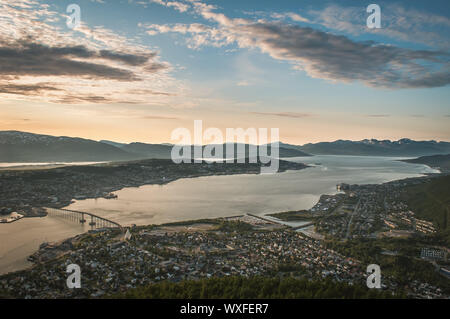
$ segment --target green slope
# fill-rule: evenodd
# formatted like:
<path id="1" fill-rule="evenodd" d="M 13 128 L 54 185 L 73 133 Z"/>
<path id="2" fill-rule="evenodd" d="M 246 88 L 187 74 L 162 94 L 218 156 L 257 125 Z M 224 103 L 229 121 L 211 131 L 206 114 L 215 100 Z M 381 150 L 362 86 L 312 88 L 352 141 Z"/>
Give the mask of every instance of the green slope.
<path id="1" fill-rule="evenodd" d="M 425 183 L 405 188 L 404 199 L 415 213 L 420 218 L 434 222 L 438 227 L 440 232 L 446 239 L 448 245 L 450 238 L 450 175 L 430 179 L 430 180 Z"/>
<path id="2" fill-rule="evenodd" d="M 437 168 L 441 170 L 443 172 L 450 172 L 450 154 L 445 154 L 447 155 L 441 155 L 425 156 L 413 159 L 405 160 L 402 161 L 410 163 L 424 164 L 429 166 L 433 168 Z"/>

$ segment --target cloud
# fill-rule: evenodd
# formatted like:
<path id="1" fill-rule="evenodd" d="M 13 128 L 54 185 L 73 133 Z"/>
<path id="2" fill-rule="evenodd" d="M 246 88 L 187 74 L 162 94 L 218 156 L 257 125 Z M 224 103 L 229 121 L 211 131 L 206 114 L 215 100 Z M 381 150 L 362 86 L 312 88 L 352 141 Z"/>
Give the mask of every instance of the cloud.
<path id="1" fill-rule="evenodd" d="M 51 85 L 47 84 L 44 83 L 32 85 L 9 84 L 4 84 L 0 83 L 0 93 L 12 94 L 25 95 L 35 95 L 39 94 L 43 91 L 51 91 L 60 90 Z"/>
<path id="2" fill-rule="evenodd" d="M 176 1 L 171 1 L 155 0 L 151 0 L 149 1 L 155 3 L 168 7 L 172 7 L 178 11 L 181 12 L 185 12 L 191 7 L 187 4 L 182 2 Z"/>
<path id="3" fill-rule="evenodd" d="M 135 81 L 139 79 L 134 73 L 128 70 L 110 66 L 103 64 L 77 60 L 78 58 L 88 59 L 92 58 L 115 59 L 128 63 L 128 59 L 120 55 L 105 50 L 99 53 L 87 50 L 84 46 L 68 47 L 50 47 L 35 43 L 28 43 L 19 42 L 19 44 L 10 46 L 4 46 L 0 47 L 0 74 L 5 75 L 51 76 L 84 76 L 88 78 L 102 78 L 125 81 Z"/>
<path id="4" fill-rule="evenodd" d="M 405 8 L 397 4 L 386 4 L 381 6 L 381 20 L 382 28 L 378 29 L 369 29 L 366 25 L 366 20 L 368 16 L 363 6 L 353 7 L 344 7 L 337 5 L 331 5 L 320 11 L 312 10 L 308 12 L 314 17 L 313 22 L 324 26 L 330 29 L 341 31 L 356 35 L 371 33 L 405 41 L 424 44 L 445 49 L 450 49 L 450 42 L 448 36 L 450 29 L 450 18 L 436 14 L 429 13 L 409 8 Z"/>
<path id="5" fill-rule="evenodd" d="M 243 80 L 238 82 L 235 84 L 238 86 L 250 86 L 250 82 L 246 81 L 247 80 Z"/>
<path id="6" fill-rule="evenodd" d="M 80 26 L 74 30 L 54 24 L 58 17 L 65 17 L 65 10 L 53 11 L 51 5 L 39 3 L 33 0 L 2 0 L 0 4 L 0 94 L 2 98 L 8 98 L 60 103 L 96 104 L 101 103 L 137 103 L 151 105 L 171 105 L 175 107 L 185 103 L 182 96 L 187 90 L 186 86 L 171 76 L 172 67 L 168 62 L 162 61 L 156 50 L 134 42 L 126 37 L 102 26 L 88 26 L 83 20 Z"/>
<path id="7" fill-rule="evenodd" d="M 126 63 L 127 64 L 135 66 L 144 64 L 145 63 L 151 58 L 155 57 L 157 53 L 153 52 L 142 55 L 131 54 L 127 54 L 119 53 L 108 50 L 101 50 L 98 56 L 102 58 L 110 59 L 111 60 L 115 60 Z M 91 56 L 96 54 L 91 52 Z"/>
<path id="8" fill-rule="evenodd" d="M 296 13 L 290 12 L 286 12 L 288 13 L 274 13 L 270 16 L 276 19 L 285 19 L 287 18 L 293 21 L 298 22 L 308 22 L 309 24 L 310 20 L 309 19 L 302 16 Z"/>
<path id="9" fill-rule="evenodd" d="M 310 117 L 313 115 L 309 113 L 288 112 L 249 112 L 252 114 L 267 116 L 287 117 L 290 118 L 303 118 Z"/>
<path id="10" fill-rule="evenodd" d="M 153 95 L 170 96 L 176 96 L 176 94 L 175 93 L 165 92 L 161 92 L 145 89 L 137 89 L 133 90 L 130 90 L 130 93 L 139 95 L 143 94 L 144 95 Z"/>
<path id="11" fill-rule="evenodd" d="M 388 114 L 368 114 L 370 115 L 366 115 L 366 117 L 375 118 L 386 118 L 391 116 Z"/>
<path id="12" fill-rule="evenodd" d="M 142 116 L 141 119 L 158 120 L 176 120 L 179 118 L 175 117 L 159 116 L 155 116 L 149 115 L 147 116 Z"/>
<path id="13" fill-rule="evenodd" d="M 80 96 L 72 95 L 65 95 L 59 99 L 58 102 L 68 104 L 78 104 L 86 102 L 91 103 L 106 103 L 119 102 L 104 96 L 94 95 L 84 95 Z"/>
<path id="14" fill-rule="evenodd" d="M 210 22 L 215 23 L 215 27 L 196 24 L 197 25 L 142 25 L 148 29 L 150 34 L 170 32 L 176 32 L 190 35 L 188 46 L 192 48 L 199 48 L 205 46 L 221 47 L 236 44 L 239 48 L 258 49 L 275 59 L 290 62 L 294 69 L 305 72 L 311 77 L 330 81 L 347 83 L 359 81 L 370 87 L 395 88 L 426 88 L 446 86 L 450 83 L 450 54 L 445 51 L 412 50 L 384 44 L 379 44 L 372 41 L 359 42 L 354 41 L 343 35 L 337 35 L 307 27 L 284 23 L 280 21 L 254 20 L 238 18 L 230 18 L 223 14 L 215 12 L 215 6 L 192 0 L 194 12 Z"/>

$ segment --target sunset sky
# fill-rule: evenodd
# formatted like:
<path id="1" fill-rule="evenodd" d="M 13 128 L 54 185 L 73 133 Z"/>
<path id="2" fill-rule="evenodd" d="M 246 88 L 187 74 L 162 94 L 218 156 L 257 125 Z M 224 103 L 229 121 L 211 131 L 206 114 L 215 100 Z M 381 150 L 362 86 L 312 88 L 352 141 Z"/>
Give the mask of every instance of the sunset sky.
<path id="1" fill-rule="evenodd" d="M 54 135 L 76 136 L 98 140 L 106 139 L 124 142 L 169 142 L 172 130 L 179 127 L 193 128 L 193 120 L 203 120 L 204 127 L 233 128 L 279 128 L 281 141 L 295 144 L 342 139 L 360 140 L 366 138 L 389 139 L 450 140 L 450 4 L 449 0 L 437 1 L 330 1 L 308 0 L 302 1 L 264 0 L 238 1 L 168 0 L 94 0 L 74 1 L 0 0 L 0 130 L 15 130 Z M 371 2 L 381 6 L 381 29 L 368 29 L 366 8 Z M 73 30 L 66 25 L 66 8 L 73 2 L 81 7 L 81 25 Z"/>

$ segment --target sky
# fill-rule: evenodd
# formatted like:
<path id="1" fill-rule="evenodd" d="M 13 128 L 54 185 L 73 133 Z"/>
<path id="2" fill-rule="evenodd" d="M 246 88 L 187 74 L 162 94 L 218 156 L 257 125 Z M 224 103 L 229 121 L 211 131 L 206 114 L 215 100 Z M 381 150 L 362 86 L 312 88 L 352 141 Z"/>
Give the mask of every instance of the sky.
<path id="1" fill-rule="evenodd" d="M 153 143 L 170 142 L 172 130 L 182 127 L 192 130 L 194 120 L 203 120 L 203 128 L 216 127 L 225 132 L 225 128 L 279 128 L 280 141 L 295 144 L 343 139 L 356 140 L 369 138 L 383 139 L 450 140 L 450 1 L 375 1 L 266 0 L 226 1 L 184 0 L 93 0 L 75 1 L 1 0 L 0 5 L 0 130 L 16 130 L 44 134 L 130 142 L 136 141 Z M 366 20 L 372 13 L 365 10 L 373 2 L 381 8 L 381 28 L 368 28 Z M 66 20 L 74 13 L 65 11 L 71 3 L 80 7 L 80 23 L 75 27 Z"/>

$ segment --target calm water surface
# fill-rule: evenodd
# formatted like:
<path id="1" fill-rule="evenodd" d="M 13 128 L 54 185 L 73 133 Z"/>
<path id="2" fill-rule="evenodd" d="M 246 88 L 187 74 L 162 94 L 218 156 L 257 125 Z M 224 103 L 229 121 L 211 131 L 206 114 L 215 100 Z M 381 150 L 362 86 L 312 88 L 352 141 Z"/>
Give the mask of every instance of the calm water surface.
<path id="1" fill-rule="evenodd" d="M 231 216 L 247 213 L 262 215 L 268 213 L 299 209 L 309 209 L 316 203 L 321 194 L 335 194 L 337 183 L 380 183 L 403 178 L 419 176 L 436 171 L 424 165 L 399 162 L 396 158 L 344 156 L 314 156 L 289 159 L 294 161 L 307 163 L 315 166 L 302 170 L 270 175 L 251 175 L 213 176 L 178 180 L 166 185 L 148 185 L 136 188 L 127 188 L 116 192 L 118 199 L 110 200 L 102 199 L 91 199 L 76 201 L 66 208 L 95 213 L 125 225 L 161 223 L 185 220 Z M 0 224 L 0 274 L 29 266 L 26 257 L 33 253 L 43 241 L 58 241 L 88 230 L 82 226 L 52 217 L 26 218 L 10 224 Z"/>
<path id="2" fill-rule="evenodd" d="M 421 176 L 422 174 L 436 171 L 424 165 L 399 162 L 392 158 L 378 157 L 332 156 L 315 156 L 289 159 L 317 166 L 298 171 L 290 171 L 278 174 L 264 175 L 211 176 L 189 179 L 183 179 L 164 185 L 148 185 L 135 188 L 127 188 L 116 192 L 118 199 L 90 199 L 77 201 L 67 207 L 71 209 L 92 212 L 126 225 L 131 224 L 153 224 L 194 219 L 230 216 L 248 213 L 262 215 L 267 213 L 298 209 L 307 209 L 312 207 L 322 194 L 335 194 L 337 183 L 380 183 L 401 178 Z"/>
<path id="3" fill-rule="evenodd" d="M 27 257 L 33 254 L 43 242 L 51 242 L 65 239 L 87 231 L 89 226 L 78 225 L 74 223 L 70 223 L 61 219 L 44 217 L 42 218 L 24 218 L 18 221 L 8 224 L 0 224 L 0 275 L 9 272 L 26 268 L 33 264 L 27 261 Z"/>

